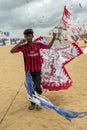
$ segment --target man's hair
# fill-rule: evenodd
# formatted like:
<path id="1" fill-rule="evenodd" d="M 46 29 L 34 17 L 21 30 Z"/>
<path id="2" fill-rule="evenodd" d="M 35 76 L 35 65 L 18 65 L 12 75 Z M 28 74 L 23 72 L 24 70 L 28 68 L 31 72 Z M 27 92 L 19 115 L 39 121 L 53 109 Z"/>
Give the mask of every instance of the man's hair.
<path id="1" fill-rule="evenodd" d="M 24 30 L 24 34 L 23 32 L 24 35 L 31 34 L 32 34 L 33 37 L 33 33 L 34 33 L 32 29 L 28 29 Z"/>

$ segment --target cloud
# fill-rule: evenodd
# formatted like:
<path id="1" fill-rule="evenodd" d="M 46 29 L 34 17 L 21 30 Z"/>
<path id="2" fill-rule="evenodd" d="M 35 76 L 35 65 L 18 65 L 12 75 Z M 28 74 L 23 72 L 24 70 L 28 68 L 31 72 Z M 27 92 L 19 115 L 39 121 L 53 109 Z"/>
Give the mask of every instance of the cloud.
<path id="1" fill-rule="evenodd" d="M 55 0 L 57 1 L 49 0 L 14 0 L 16 1 L 8 0 L 0 0 L 0 29 L 5 31 L 9 31 L 12 37 L 18 37 L 23 36 L 22 33 L 24 29 L 29 28 L 33 28 L 35 31 L 35 35 L 38 35 L 46 33 L 60 21 L 63 12 L 63 8 L 65 4 L 66 5 L 70 7 L 70 0 L 61 0 L 63 1 Z M 83 8 L 81 8 L 75 4 L 74 5 L 72 9 L 73 13 L 73 14 L 75 17 L 75 19 L 81 19 L 81 23 L 82 21 L 83 23 L 87 21 L 86 15 L 87 11 L 85 7 Z M 37 34 L 36 32 L 37 30 Z"/>
<path id="2" fill-rule="evenodd" d="M 10 11 L 16 9 L 14 8 L 19 8 L 19 7 L 31 2 L 36 1 L 34 0 L 13 0 L 15 1 L 9 0 L 0 0 L 0 10 L 3 11 Z"/>

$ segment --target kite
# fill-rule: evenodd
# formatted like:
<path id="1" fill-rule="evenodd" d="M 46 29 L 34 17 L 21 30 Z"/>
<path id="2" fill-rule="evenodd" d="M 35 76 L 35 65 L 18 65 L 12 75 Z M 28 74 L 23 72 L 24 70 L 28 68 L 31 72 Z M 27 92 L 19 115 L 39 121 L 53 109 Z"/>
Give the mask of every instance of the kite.
<path id="1" fill-rule="evenodd" d="M 87 47 L 86 47 L 83 52 L 87 57 Z"/>
<path id="2" fill-rule="evenodd" d="M 35 42 L 39 42 L 45 45 L 49 44 L 48 43 L 45 38 L 44 38 L 41 36 L 37 38 L 33 41 Z"/>
<path id="3" fill-rule="evenodd" d="M 79 2 L 79 6 L 82 8 L 81 2 L 80 4 Z"/>
<path id="4" fill-rule="evenodd" d="M 28 71 L 26 76 L 25 83 L 25 87 L 27 92 L 28 98 L 29 100 L 42 107 L 43 107 L 54 110 L 56 112 L 67 119 L 67 120 L 71 121 L 71 119 L 76 118 L 78 118 L 83 117 L 87 115 L 87 112 L 81 112 L 77 113 L 79 112 L 74 112 L 65 110 L 53 105 L 47 98 L 40 95 L 34 90 L 34 83 L 32 79 L 31 75 Z"/>
<path id="5" fill-rule="evenodd" d="M 44 89 L 47 89 L 51 91 L 55 91 L 55 90 L 57 91 L 62 89 L 66 89 L 70 87 L 72 85 L 72 81 L 67 71 L 64 66 L 66 64 L 72 60 L 76 57 L 82 54 L 82 50 L 80 49 L 76 43 L 71 43 L 73 44 L 70 44 L 66 46 L 59 48 L 46 49 L 42 49 L 41 52 L 40 51 L 43 60 L 42 67 L 42 85 Z"/>
<path id="6" fill-rule="evenodd" d="M 86 33 L 86 30 L 84 26 L 79 24 L 80 23 L 75 22 L 75 21 L 72 16 L 70 12 L 66 7 L 65 5 L 64 8 L 64 9 L 62 17 L 62 21 L 64 25 L 69 33 L 69 35 L 70 33 L 72 37 L 73 35 L 73 40 L 76 41 L 81 37 L 79 36 Z"/>
<path id="7" fill-rule="evenodd" d="M 82 0 L 77 1 L 79 0 L 69 0 L 69 3 L 73 5 L 74 7 L 75 5 L 81 8 L 85 7 L 87 4 L 86 5 L 86 0 L 82 1 Z"/>
<path id="8" fill-rule="evenodd" d="M 42 85 L 44 89 L 47 89 L 51 91 L 57 91 L 63 89 L 67 89 L 72 85 L 72 81 L 67 71 L 64 66 L 66 64 L 72 60 L 76 57 L 82 54 L 83 53 L 82 51 L 77 44 L 77 43 L 74 42 L 74 43 L 64 46 L 60 48 L 43 49 L 40 50 L 41 59 L 42 65 L 41 72 L 42 70 Z M 44 38 L 40 36 L 41 37 L 39 37 L 33 41 L 35 42 L 39 42 L 43 44 L 47 45 L 48 43 L 45 38 Z"/>

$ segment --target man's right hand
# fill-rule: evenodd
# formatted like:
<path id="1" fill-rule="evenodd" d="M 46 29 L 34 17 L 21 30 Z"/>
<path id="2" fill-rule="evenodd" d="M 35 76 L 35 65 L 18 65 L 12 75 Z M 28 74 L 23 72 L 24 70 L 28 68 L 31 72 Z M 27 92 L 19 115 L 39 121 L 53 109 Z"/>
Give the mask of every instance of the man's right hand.
<path id="1" fill-rule="evenodd" d="M 19 44 L 24 44 L 26 41 L 26 39 L 21 39 L 19 42 Z"/>
<path id="2" fill-rule="evenodd" d="M 20 44 L 24 44 L 26 41 L 26 39 L 21 39 L 17 45 L 12 48 L 10 52 L 13 53 L 15 53 L 17 49 L 22 45 Z"/>

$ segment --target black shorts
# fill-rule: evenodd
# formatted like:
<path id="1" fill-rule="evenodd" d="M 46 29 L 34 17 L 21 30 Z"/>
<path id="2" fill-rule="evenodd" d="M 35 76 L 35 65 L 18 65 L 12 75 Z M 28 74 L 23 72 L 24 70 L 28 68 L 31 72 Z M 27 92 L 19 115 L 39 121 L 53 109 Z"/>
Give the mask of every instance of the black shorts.
<path id="1" fill-rule="evenodd" d="M 41 71 L 37 71 L 39 72 L 30 72 L 31 75 L 33 79 L 35 87 L 36 92 L 39 94 L 43 93 L 42 92 L 41 81 Z"/>

